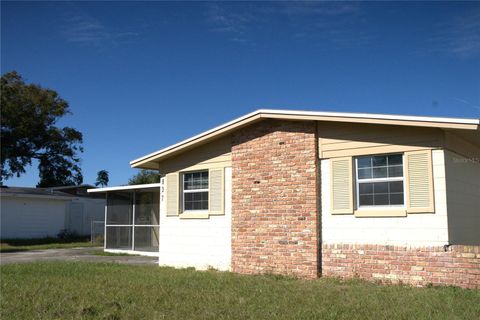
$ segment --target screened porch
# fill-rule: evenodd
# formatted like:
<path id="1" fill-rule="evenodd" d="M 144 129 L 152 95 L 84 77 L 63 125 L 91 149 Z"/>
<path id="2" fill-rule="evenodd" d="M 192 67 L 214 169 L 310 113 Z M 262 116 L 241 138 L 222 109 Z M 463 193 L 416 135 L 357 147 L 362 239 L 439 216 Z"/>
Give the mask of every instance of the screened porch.
<path id="1" fill-rule="evenodd" d="M 104 192 L 106 199 L 105 216 L 104 247 L 105 251 L 134 253 L 148 255 L 158 255 L 159 249 L 160 185 L 161 184 L 150 184 L 146 185 L 140 185 L 95 189 L 88 190 L 91 192 Z"/>

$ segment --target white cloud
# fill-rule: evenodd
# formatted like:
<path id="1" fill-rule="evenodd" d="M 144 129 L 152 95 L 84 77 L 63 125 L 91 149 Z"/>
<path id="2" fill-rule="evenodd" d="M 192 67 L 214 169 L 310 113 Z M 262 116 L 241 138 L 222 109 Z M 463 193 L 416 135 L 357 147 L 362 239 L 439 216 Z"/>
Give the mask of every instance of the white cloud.
<path id="1" fill-rule="evenodd" d="M 300 1 L 296 2 L 279 2 L 229 3 L 223 2 L 208 5 L 206 15 L 212 31 L 230 34 L 229 40 L 243 43 L 252 42 L 255 37 L 255 28 L 266 29 L 270 28 L 269 23 L 276 19 L 284 21 L 286 27 L 291 31 L 287 36 L 297 40 L 311 40 L 319 37 L 322 41 L 326 40 L 338 46 L 363 44 L 370 39 L 354 26 L 362 12 L 356 3 L 346 2 L 317 2 Z"/>
<path id="2" fill-rule="evenodd" d="M 462 58 L 470 58 L 480 56 L 480 9 L 472 12 L 467 12 L 462 15 L 458 15 L 454 17 L 449 21 L 442 23 L 438 25 L 436 34 L 430 38 L 430 42 L 432 45 L 431 51 L 440 52 Z"/>
<path id="3" fill-rule="evenodd" d="M 70 18 L 65 24 L 62 33 L 66 40 L 70 42 L 82 45 L 95 46 L 101 46 L 106 45 L 119 44 L 132 39 L 134 37 L 138 36 L 137 32 L 123 31 L 123 32 L 111 30 L 98 20 L 90 16 L 83 14 L 79 14 Z"/>

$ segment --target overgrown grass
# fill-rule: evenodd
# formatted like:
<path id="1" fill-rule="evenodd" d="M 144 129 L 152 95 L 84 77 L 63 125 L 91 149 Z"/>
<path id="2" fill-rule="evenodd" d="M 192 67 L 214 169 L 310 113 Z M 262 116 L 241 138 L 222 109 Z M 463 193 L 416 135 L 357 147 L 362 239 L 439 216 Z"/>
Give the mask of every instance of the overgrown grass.
<path id="1" fill-rule="evenodd" d="M 179 270 L 154 266 L 131 266 L 115 264 L 51 262 L 0 266 L 1 284 L 0 319 L 480 319 L 480 291 L 452 288 L 414 288 L 403 286 L 383 286 L 356 280 L 344 282 L 326 278 L 310 281 L 271 276 L 248 276 L 212 271 L 201 272 L 190 269 Z"/>
<path id="2" fill-rule="evenodd" d="M 10 252 L 23 251 L 36 250 L 49 249 L 66 248 L 85 247 L 89 247 L 98 246 L 98 244 L 91 244 L 89 237 L 72 237 L 67 239 L 63 239 L 50 237 L 45 238 L 33 239 L 2 239 L 0 242 L 0 252 Z"/>

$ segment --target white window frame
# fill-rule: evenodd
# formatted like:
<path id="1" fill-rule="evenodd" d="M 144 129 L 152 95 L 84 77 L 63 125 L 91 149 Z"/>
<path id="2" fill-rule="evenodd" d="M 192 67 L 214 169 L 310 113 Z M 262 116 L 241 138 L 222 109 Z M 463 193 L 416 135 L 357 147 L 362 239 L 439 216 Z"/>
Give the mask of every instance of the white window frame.
<path id="1" fill-rule="evenodd" d="M 377 178 L 363 179 L 359 180 L 358 175 L 358 158 L 363 157 L 385 156 L 401 154 L 399 153 L 392 153 L 390 154 L 383 154 L 363 155 L 355 157 L 355 194 L 356 202 L 355 200 L 357 210 L 378 210 L 401 209 L 406 208 L 406 192 L 405 165 L 405 157 L 404 153 L 401 153 L 402 157 L 402 177 L 382 178 Z M 397 181 L 403 181 L 403 205 L 384 205 L 360 206 L 360 202 L 359 187 L 360 183 L 388 182 L 394 182 Z M 388 172 L 388 165 L 387 170 Z"/>
<path id="2" fill-rule="evenodd" d="M 181 184 L 182 191 L 182 212 L 185 213 L 205 213 L 209 212 L 210 201 L 210 194 L 209 190 L 210 182 L 210 175 L 208 170 L 200 170 L 196 171 L 182 172 L 182 186 Z M 206 192 L 208 193 L 208 197 L 207 204 L 208 208 L 206 210 L 204 209 L 200 209 L 194 210 L 196 209 L 185 210 L 185 193 L 199 193 L 201 192 Z M 185 184 L 185 175 L 188 174 L 198 173 L 202 173 L 203 172 L 207 172 L 208 174 L 208 188 L 204 189 L 185 190 L 184 186 Z"/>

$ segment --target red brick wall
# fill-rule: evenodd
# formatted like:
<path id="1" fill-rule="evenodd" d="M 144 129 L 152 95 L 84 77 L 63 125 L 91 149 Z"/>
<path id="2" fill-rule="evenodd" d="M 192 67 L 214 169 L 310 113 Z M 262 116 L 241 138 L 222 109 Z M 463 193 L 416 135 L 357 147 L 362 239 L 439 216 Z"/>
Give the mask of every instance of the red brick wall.
<path id="1" fill-rule="evenodd" d="M 291 275 L 307 278 L 318 277 L 319 265 L 318 229 L 319 195 L 316 126 L 314 122 L 264 120 L 232 133 L 232 271 L 249 274 L 262 273 L 273 273 Z"/>
<path id="2" fill-rule="evenodd" d="M 322 275 L 346 278 L 358 277 L 363 279 L 394 283 L 404 283 L 421 286 L 430 284 L 435 285 L 452 285 L 467 288 L 480 288 L 480 246 L 451 246 L 446 249 L 439 247 L 409 248 L 405 247 L 381 245 L 322 244 Z"/>

